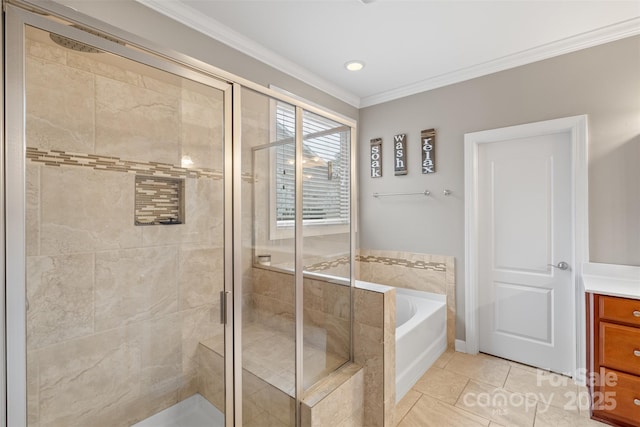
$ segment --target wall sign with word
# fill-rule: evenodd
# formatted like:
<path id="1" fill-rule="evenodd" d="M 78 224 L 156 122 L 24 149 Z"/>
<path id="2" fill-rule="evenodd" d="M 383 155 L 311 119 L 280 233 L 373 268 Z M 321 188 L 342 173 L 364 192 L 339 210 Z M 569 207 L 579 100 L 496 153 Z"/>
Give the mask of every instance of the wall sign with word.
<path id="1" fill-rule="evenodd" d="M 374 178 L 378 177 L 382 177 L 382 147 L 381 149 L 382 142 L 382 138 L 375 138 L 370 141 L 370 150 L 371 172 L 371 177 Z"/>
<path id="2" fill-rule="evenodd" d="M 406 175 L 408 172 L 406 158 L 406 134 L 399 134 L 394 136 L 394 167 L 395 175 Z"/>
<path id="3" fill-rule="evenodd" d="M 435 173 L 435 129 L 421 130 L 421 138 L 422 160 L 422 173 L 424 174 Z"/>

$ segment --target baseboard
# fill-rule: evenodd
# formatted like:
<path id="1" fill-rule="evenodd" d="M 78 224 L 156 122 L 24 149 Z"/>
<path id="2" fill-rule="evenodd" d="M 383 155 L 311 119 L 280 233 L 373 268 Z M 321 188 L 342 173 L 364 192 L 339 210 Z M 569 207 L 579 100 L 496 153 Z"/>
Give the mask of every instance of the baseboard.
<path id="1" fill-rule="evenodd" d="M 458 352 L 466 353 L 466 341 L 456 339 L 455 342 L 455 351 Z"/>

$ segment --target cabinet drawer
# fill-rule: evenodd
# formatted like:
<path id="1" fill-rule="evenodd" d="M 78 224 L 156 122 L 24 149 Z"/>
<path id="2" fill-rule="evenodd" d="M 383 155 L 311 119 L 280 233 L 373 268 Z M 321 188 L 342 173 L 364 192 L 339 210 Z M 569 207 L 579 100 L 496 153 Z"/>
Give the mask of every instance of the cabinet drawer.
<path id="1" fill-rule="evenodd" d="M 640 375 L 640 329 L 604 322 L 600 322 L 600 346 L 599 351 L 600 361 L 600 365 L 613 369 L 630 373 L 636 375 Z"/>
<path id="2" fill-rule="evenodd" d="M 609 320 L 640 326 L 640 300 L 620 298 L 607 296 L 599 296 L 599 318 Z"/>
<path id="3" fill-rule="evenodd" d="M 593 405 L 594 415 L 598 416 L 609 417 L 620 420 L 635 426 L 640 425 L 640 378 L 623 373 L 602 368 L 601 371 L 601 378 L 607 378 L 610 380 L 604 382 L 599 389 L 593 396 Z"/>

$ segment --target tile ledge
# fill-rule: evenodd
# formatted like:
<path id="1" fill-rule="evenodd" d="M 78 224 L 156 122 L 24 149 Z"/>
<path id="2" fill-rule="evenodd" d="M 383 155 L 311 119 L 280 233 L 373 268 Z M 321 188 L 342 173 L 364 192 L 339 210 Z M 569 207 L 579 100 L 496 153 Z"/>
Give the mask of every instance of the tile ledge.
<path id="1" fill-rule="evenodd" d="M 354 363 L 348 362 L 323 380 L 311 387 L 306 393 L 302 403 L 309 407 L 313 407 L 349 380 L 363 368 L 359 365 Z"/>

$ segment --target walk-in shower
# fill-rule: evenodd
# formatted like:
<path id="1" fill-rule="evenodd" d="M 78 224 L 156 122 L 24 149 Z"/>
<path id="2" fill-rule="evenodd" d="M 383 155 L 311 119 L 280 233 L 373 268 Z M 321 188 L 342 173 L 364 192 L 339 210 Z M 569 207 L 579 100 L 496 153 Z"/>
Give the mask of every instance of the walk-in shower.
<path id="1" fill-rule="evenodd" d="M 36 14 L 8 4 L 6 14 L 6 131 L 5 150 L 6 262 L 7 418 L 10 426 L 109 426 L 239 425 L 301 426 L 300 404 L 308 390 L 352 359 L 351 327 L 353 258 L 352 157 L 353 122 L 259 86 L 165 50 L 58 5 Z"/>

